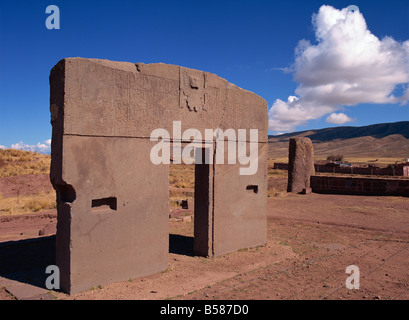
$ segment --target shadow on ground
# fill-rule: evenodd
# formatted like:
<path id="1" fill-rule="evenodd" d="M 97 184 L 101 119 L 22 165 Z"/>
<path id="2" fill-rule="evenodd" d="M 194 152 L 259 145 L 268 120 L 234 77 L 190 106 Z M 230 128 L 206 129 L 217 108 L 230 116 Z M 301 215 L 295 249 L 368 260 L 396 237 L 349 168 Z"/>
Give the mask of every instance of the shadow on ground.
<path id="1" fill-rule="evenodd" d="M 0 277 L 45 288 L 45 282 L 49 274 L 45 273 L 47 266 L 56 264 L 56 259 L 55 255 L 56 247 L 56 235 L 45 237 L 28 239 L 16 241 L 11 241 L 0 243 Z M 193 249 L 193 237 L 186 236 L 175 234 L 169 234 L 169 253 L 190 256 L 194 256 Z"/>
<path id="2" fill-rule="evenodd" d="M 178 255 L 194 256 L 194 238 L 192 237 L 175 234 L 169 234 L 169 253 L 180 254 Z"/>
<path id="3" fill-rule="evenodd" d="M 50 236 L 48 237 L 35 238 L 16 241 L 11 241 L 0 243 L 0 277 L 2 277 L 20 282 L 29 284 L 43 288 L 45 288 L 45 282 L 49 274 L 44 273 L 48 265 L 55 265 L 55 244 L 56 240 L 55 236 Z"/>

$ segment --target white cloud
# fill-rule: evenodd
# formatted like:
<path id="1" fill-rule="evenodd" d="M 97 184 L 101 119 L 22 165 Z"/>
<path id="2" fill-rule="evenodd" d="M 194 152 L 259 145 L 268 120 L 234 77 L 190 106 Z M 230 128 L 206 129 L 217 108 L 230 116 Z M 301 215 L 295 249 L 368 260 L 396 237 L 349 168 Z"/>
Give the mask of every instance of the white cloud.
<path id="1" fill-rule="evenodd" d="M 15 149 L 27 151 L 37 152 L 45 154 L 50 154 L 51 150 L 51 139 L 48 139 L 42 143 L 39 142 L 35 145 L 31 145 L 25 144 L 21 141 L 18 143 L 10 145 L 12 149 Z"/>
<path id="2" fill-rule="evenodd" d="M 321 115 L 332 111 L 332 109 L 325 106 L 312 106 L 307 103 L 302 103 L 301 99 L 294 96 L 290 96 L 287 101 L 283 101 L 279 99 L 276 100 L 273 106 L 269 111 L 269 129 L 275 131 L 282 131 L 286 132 L 290 131 L 295 127 L 300 124 L 306 121 L 320 117 Z"/>
<path id="3" fill-rule="evenodd" d="M 399 43 L 390 37 L 386 37 L 381 40 L 374 35 L 368 30 L 365 19 L 359 11 L 349 12 L 345 9 L 339 10 L 323 4 L 312 20 L 317 41 L 315 45 L 305 40 L 300 40 L 295 50 L 295 62 L 290 68 L 293 72 L 293 76 L 298 85 L 295 91 L 296 97 L 292 96 L 286 101 L 277 99 L 269 111 L 269 129 L 273 131 L 289 131 L 311 119 L 317 119 L 329 113 L 333 113 L 343 106 L 351 106 L 361 103 L 380 103 L 384 104 L 395 103 L 406 104 L 409 100 L 409 40 Z M 395 96 L 396 88 L 403 89 L 403 94 Z"/>
<path id="4" fill-rule="evenodd" d="M 335 124 L 342 124 L 353 121 L 353 119 L 343 113 L 331 113 L 326 119 L 327 122 Z"/>
<path id="5" fill-rule="evenodd" d="M 6 149 L 6 146 L 0 145 L 0 149 Z"/>

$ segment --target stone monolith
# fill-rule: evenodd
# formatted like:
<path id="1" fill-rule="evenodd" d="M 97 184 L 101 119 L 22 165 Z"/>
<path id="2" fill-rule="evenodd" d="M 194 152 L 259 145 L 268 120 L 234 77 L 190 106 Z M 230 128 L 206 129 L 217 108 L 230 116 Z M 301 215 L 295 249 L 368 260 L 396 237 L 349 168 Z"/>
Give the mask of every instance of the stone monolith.
<path id="1" fill-rule="evenodd" d="M 310 189 L 310 177 L 315 173 L 314 162 L 314 153 L 312 141 L 308 138 L 304 137 L 300 137 L 296 138 L 291 138 L 289 144 L 288 174 L 288 179 L 287 192 L 298 193 L 308 193 Z"/>

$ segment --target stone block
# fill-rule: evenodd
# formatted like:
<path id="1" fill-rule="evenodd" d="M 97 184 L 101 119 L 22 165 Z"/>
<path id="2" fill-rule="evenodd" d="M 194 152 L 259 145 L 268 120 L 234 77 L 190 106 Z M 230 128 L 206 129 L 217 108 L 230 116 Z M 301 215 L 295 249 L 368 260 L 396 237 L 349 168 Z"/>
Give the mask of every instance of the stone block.
<path id="1" fill-rule="evenodd" d="M 314 153 L 312 141 L 308 138 L 302 137 L 297 138 L 291 138 L 289 144 L 288 178 L 287 192 L 300 193 L 305 189 L 310 189 L 310 179 L 311 175 L 315 174 L 314 159 Z"/>

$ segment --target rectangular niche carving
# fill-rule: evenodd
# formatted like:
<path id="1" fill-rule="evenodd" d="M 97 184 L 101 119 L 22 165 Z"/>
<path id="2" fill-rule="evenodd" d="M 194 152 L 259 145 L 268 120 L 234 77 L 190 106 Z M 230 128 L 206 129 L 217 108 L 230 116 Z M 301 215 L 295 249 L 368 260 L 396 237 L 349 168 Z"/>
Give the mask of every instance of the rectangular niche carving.
<path id="1" fill-rule="evenodd" d="M 258 192 L 258 185 L 248 185 L 246 188 L 246 190 L 247 192 L 257 194 Z"/>
<path id="2" fill-rule="evenodd" d="M 115 212 L 117 209 L 117 198 L 115 197 L 107 197 L 109 198 L 94 199 L 92 200 L 91 209 L 91 213 L 102 213 Z"/>

